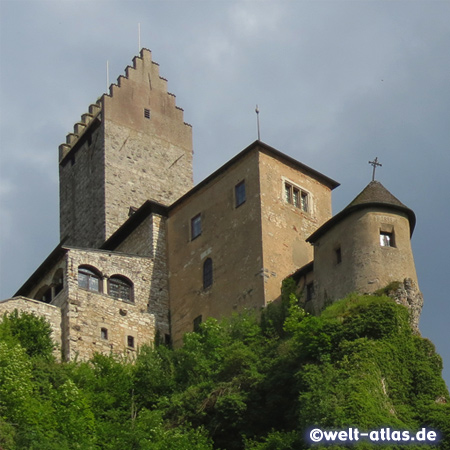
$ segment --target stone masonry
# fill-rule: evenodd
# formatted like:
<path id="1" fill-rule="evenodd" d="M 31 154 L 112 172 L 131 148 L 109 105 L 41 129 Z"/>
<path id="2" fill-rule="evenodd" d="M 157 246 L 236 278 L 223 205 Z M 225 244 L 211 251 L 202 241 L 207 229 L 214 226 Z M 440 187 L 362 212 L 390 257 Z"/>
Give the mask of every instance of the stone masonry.
<path id="1" fill-rule="evenodd" d="M 410 240 L 415 226 L 415 214 L 374 180 L 340 213 L 332 216 L 331 193 L 339 184 L 321 173 L 260 141 L 255 141 L 197 185 L 193 186 L 192 127 L 183 121 L 183 110 L 178 107 L 148 49 L 143 49 L 109 91 L 87 109 L 59 149 L 60 199 L 60 243 L 17 292 L 14 298 L 0 302 L 0 314 L 16 309 L 45 316 L 52 325 L 54 336 L 66 360 L 91 358 L 96 352 L 134 355 L 142 345 L 160 342 L 181 346 L 184 333 L 192 331 L 207 317 L 221 318 L 250 309 L 256 311 L 280 299 L 282 281 L 292 275 L 309 312 L 318 313 L 328 304 L 352 292 L 373 293 L 388 285 L 397 287 L 388 293 L 411 310 L 411 325 L 416 332 L 423 300 L 419 290 Z"/>

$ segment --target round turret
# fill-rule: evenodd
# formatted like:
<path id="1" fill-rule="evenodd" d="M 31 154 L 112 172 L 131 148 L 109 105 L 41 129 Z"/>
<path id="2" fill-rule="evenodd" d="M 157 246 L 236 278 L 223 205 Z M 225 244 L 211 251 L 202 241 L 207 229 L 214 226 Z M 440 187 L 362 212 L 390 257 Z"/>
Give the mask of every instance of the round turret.
<path id="1" fill-rule="evenodd" d="M 417 278 L 410 240 L 415 224 L 415 213 L 394 197 L 380 182 L 372 181 L 347 207 L 327 222 L 306 240 L 314 245 L 314 283 L 315 287 L 314 310 L 318 311 L 325 305 L 352 292 L 365 293 L 372 293 L 396 281 L 402 282 L 407 278 L 417 285 Z"/>

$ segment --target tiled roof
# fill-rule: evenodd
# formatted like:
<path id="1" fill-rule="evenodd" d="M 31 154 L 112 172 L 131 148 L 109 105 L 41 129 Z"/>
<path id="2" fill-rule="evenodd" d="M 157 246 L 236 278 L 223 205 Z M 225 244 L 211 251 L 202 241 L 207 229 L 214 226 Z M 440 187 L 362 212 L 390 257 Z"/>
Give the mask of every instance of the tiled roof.
<path id="1" fill-rule="evenodd" d="M 326 222 L 307 239 L 307 242 L 314 243 L 324 234 L 342 220 L 355 211 L 370 207 L 376 207 L 384 209 L 390 209 L 402 212 L 407 215 L 410 225 L 410 231 L 411 237 L 415 226 L 416 220 L 414 212 L 395 197 L 378 181 L 371 181 L 366 187 L 349 205 L 336 215 Z"/>

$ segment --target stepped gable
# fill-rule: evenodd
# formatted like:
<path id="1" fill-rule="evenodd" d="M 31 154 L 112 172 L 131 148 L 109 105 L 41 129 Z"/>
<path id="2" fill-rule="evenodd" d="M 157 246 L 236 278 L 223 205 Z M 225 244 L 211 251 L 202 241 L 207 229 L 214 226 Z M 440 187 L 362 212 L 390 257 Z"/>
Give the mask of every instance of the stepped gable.
<path id="1" fill-rule="evenodd" d="M 150 92 L 157 93 L 160 95 L 154 95 L 152 101 L 158 103 L 164 102 L 163 110 L 165 114 L 182 122 L 187 126 L 191 128 L 192 126 L 183 120 L 184 109 L 176 105 L 176 96 L 167 89 L 168 80 L 159 74 L 159 64 L 152 60 L 151 50 L 144 48 L 140 51 L 140 56 L 133 57 L 133 65 L 125 67 L 125 75 L 118 76 L 117 83 L 111 85 L 109 89 L 109 94 L 104 94 L 101 100 L 104 108 L 107 102 L 109 103 L 115 96 L 119 97 L 123 102 L 125 98 L 131 103 L 137 102 L 147 106 L 149 98 L 137 98 L 133 89 L 136 85 L 148 84 Z"/>
<path id="2" fill-rule="evenodd" d="M 307 241 L 313 244 L 327 231 L 340 221 L 355 211 L 370 207 L 376 207 L 386 209 L 391 209 L 405 213 L 407 215 L 410 225 L 410 233 L 412 237 L 416 221 L 415 213 L 411 209 L 406 206 L 386 189 L 379 181 L 371 181 L 356 198 L 340 212 L 328 221 L 308 238 Z"/>
<path id="3" fill-rule="evenodd" d="M 141 76 L 147 76 L 145 82 L 149 82 L 150 90 L 156 89 L 165 93 L 169 99 L 168 103 L 173 109 L 173 116 L 182 121 L 188 127 L 192 128 L 192 125 L 184 122 L 183 117 L 184 110 L 180 107 L 176 105 L 176 96 L 167 90 L 167 79 L 159 75 L 159 64 L 151 59 L 151 52 L 149 49 L 143 48 L 138 56 L 133 57 L 133 66 L 128 65 L 125 70 L 125 74 L 118 77 L 117 82 L 110 85 L 107 93 L 102 95 L 95 104 L 90 105 L 87 112 L 81 115 L 81 120 L 74 124 L 73 132 L 66 134 L 66 142 L 59 145 L 59 161 L 60 163 L 65 159 L 69 152 L 84 141 L 83 137 L 88 133 L 85 132 L 94 125 L 98 125 L 102 120 L 102 111 L 106 99 L 112 100 L 114 96 L 119 96 L 121 88 L 125 86 L 129 82 L 139 82 Z"/>

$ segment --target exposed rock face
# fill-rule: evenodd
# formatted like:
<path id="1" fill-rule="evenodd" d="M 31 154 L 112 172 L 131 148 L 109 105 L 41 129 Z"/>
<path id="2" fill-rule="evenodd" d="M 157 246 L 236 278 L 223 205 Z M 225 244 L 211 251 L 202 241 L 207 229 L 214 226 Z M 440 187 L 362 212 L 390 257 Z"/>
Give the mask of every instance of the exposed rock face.
<path id="1" fill-rule="evenodd" d="M 387 295 L 395 300 L 399 304 L 406 306 L 410 312 L 410 324 L 415 334 L 420 334 L 418 325 L 423 305 L 423 295 L 414 281 L 409 278 L 405 278 L 403 282 L 400 282 L 397 288 L 386 293 Z"/>

